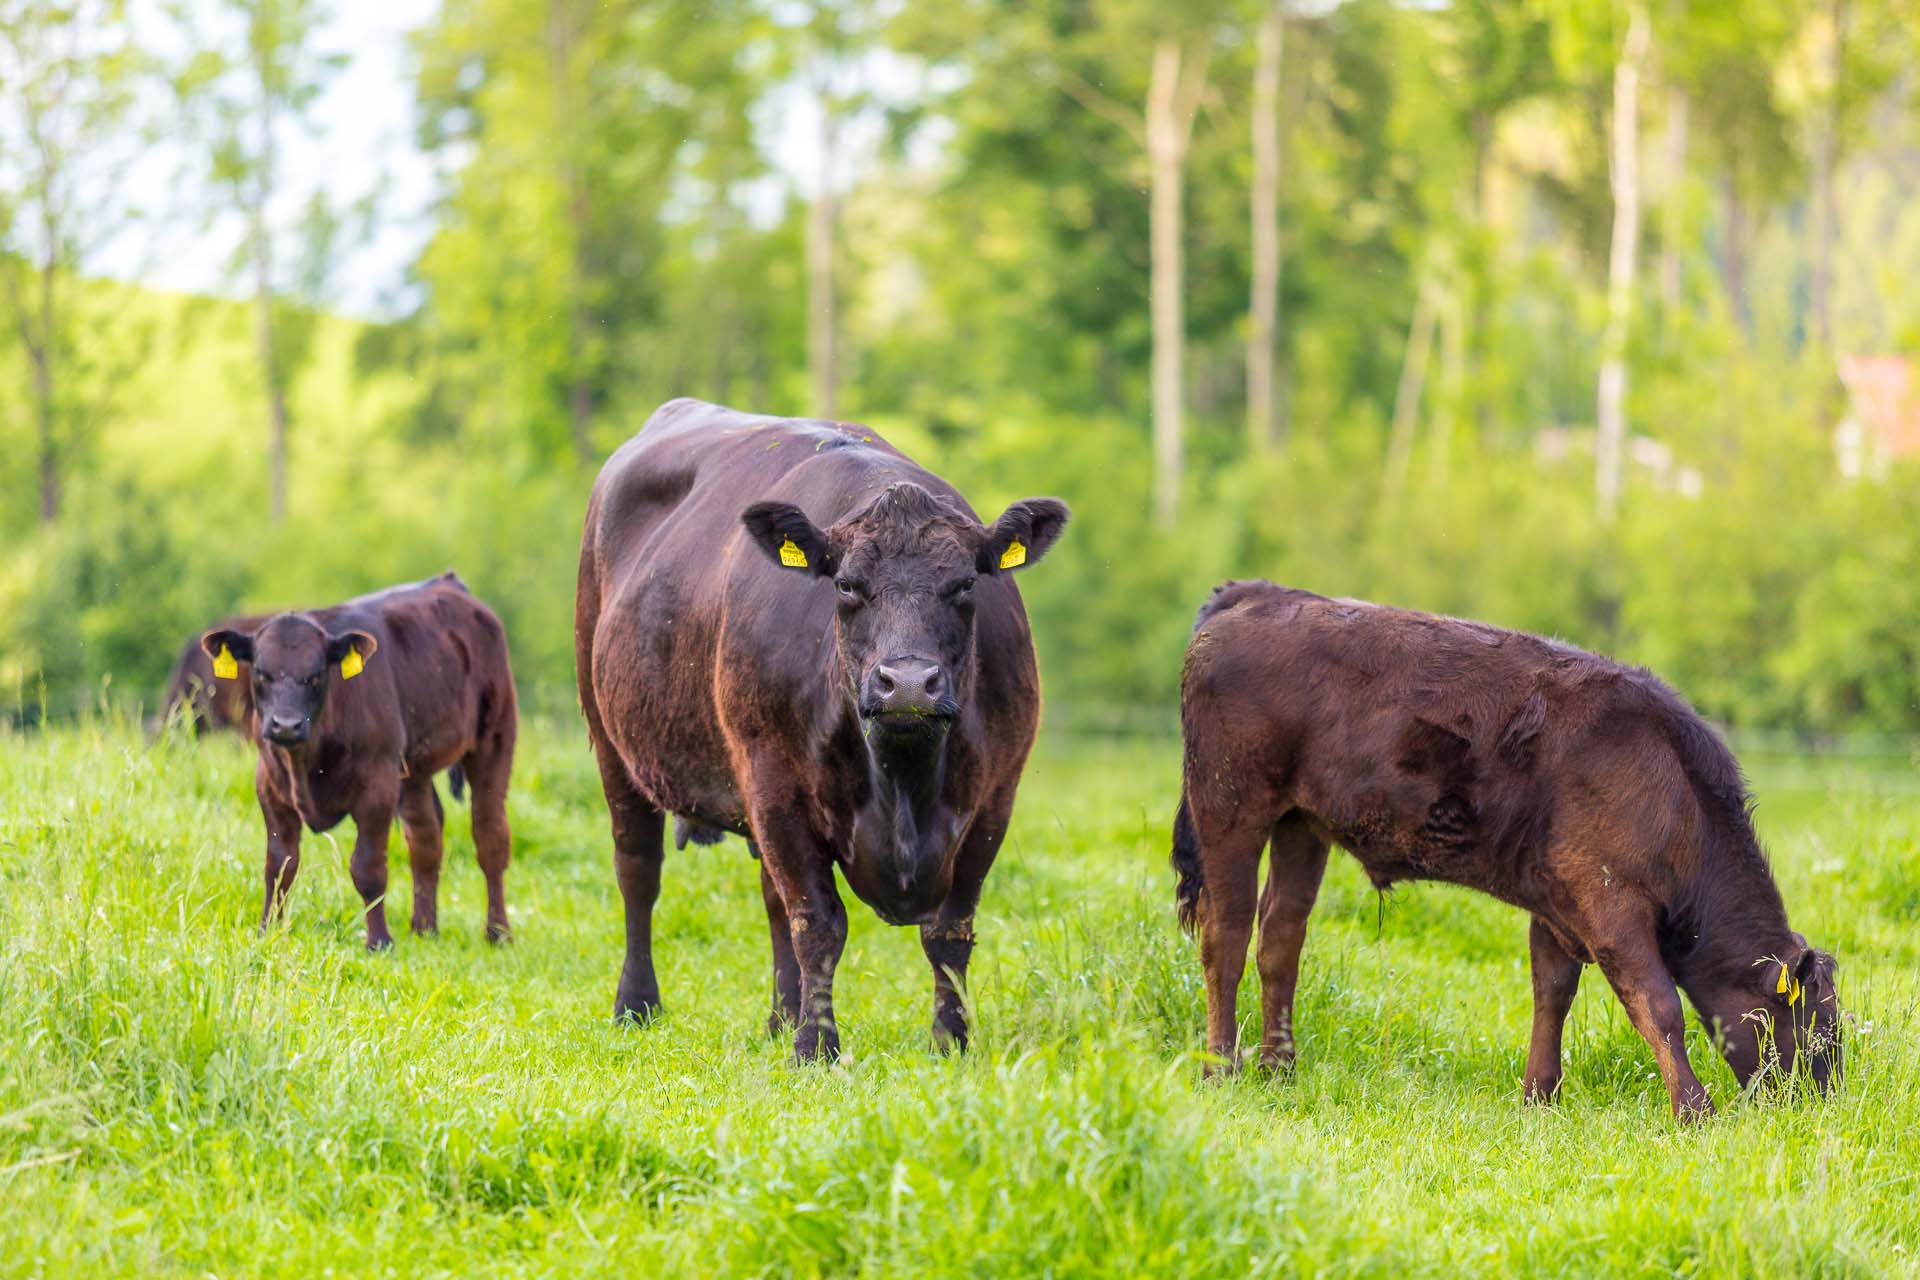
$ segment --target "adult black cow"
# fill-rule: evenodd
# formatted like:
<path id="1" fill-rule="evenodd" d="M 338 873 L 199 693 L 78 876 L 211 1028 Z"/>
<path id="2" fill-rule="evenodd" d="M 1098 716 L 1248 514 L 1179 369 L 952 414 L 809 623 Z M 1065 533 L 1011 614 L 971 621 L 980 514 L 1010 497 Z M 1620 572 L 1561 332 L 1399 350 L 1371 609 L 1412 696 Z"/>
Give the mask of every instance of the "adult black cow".
<path id="1" fill-rule="evenodd" d="M 409 848 L 414 887 L 412 926 L 417 934 L 437 931 L 437 891 L 444 816 L 433 782 L 434 773 L 451 769 L 456 798 L 462 774 L 471 787 L 474 843 L 487 886 L 486 933 L 496 942 L 510 935 L 503 885 L 511 847 L 505 800 L 517 734 L 517 700 L 503 626 L 452 572 L 430 580 L 388 588 L 326 609 L 276 615 L 255 629 L 216 629 L 201 639 L 216 679 L 236 679 L 249 666 L 258 754 L 256 790 L 267 833 L 262 929 L 276 917 L 298 870 L 301 824 L 323 833 L 351 814 L 357 826 L 350 873 L 366 905 L 367 948 L 380 951 L 393 945 L 384 911 L 389 833 L 397 811 Z"/>
<path id="2" fill-rule="evenodd" d="M 796 1059 L 837 1054 L 831 983 L 847 931 L 834 871 L 888 923 L 917 924 L 935 982 L 935 1042 L 964 1048 L 967 1032 L 963 995 L 979 893 L 1004 835 L 1039 716 L 1039 683 L 1027 620 L 1010 573 L 1040 561 L 1066 525 L 1067 507 L 1053 498 L 1018 501 L 987 528 L 955 490 L 869 430 L 837 423 L 755 416 L 684 398 L 666 404 L 604 465 L 585 519 L 576 608 L 578 684 L 611 815 L 616 871 L 626 910 L 626 950 L 614 1015 L 647 1017 L 660 1000 L 651 951 L 651 915 L 659 890 L 664 814 L 675 813 L 695 831 L 742 834 L 758 854 L 773 951 L 774 993 L 769 1032 L 794 1024 Z"/>

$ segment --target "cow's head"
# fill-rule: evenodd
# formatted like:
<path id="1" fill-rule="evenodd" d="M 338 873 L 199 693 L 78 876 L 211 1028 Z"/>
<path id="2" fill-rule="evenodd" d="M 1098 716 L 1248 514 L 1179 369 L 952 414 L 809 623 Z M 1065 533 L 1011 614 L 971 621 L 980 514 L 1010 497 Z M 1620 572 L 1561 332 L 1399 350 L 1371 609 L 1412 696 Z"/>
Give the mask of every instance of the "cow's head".
<path id="1" fill-rule="evenodd" d="M 823 531 L 791 503 L 761 502 L 746 509 L 741 518 L 751 538 L 774 563 L 791 572 L 807 575 L 837 595 L 836 633 L 840 680 L 870 735 L 886 743 L 932 742 L 942 737 L 969 695 L 973 664 L 975 587 L 978 581 L 1037 564 L 1057 539 L 1069 518 L 1066 505 L 1053 498 L 1016 501 L 991 527 L 983 527 L 965 512 L 909 481 L 892 485 L 862 509 Z"/>
<path id="2" fill-rule="evenodd" d="M 216 678 L 237 679 L 239 663 L 250 663 L 253 695 L 261 739 L 283 746 L 296 747 L 307 741 L 320 717 L 333 680 L 355 678 L 378 649 L 377 640 L 365 631 L 353 630 L 330 633 L 309 615 L 289 613 L 268 620 L 252 633 L 231 629 L 214 630 L 201 637 L 201 647 L 213 661 Z"/>
<path id="3" fill-rule="evenodd" d="M 1797 931 L 1783 954 L 1762 959 L 1689 986 L 1708 1022 L 1716 1023 L 1723 1053 L 1742 1086 L 1777 1075 L 1790 1075 L 1799 1067 L 1822 1092 L 1839 1082 L 1842 1071 L 1841 1019 L 1835 979 L 1836 962 L 1830 954 L 1813 948 Z"/>

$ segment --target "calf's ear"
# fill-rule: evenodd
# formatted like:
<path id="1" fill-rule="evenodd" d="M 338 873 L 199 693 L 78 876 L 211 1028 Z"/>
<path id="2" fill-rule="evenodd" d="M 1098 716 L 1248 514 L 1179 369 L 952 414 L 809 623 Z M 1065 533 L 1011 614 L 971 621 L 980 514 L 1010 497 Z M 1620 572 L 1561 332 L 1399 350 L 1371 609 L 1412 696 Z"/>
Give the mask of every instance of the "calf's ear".
<path id="1" fill-rule="evenodd" d="M 329 664 L 339 664 L 343 679 L 351 679 L 363 670 L 366 662 L 377 651 L 378 643 L 374 636 L 364 631 L 355 630 L 329 636 L 327 646 L 327 660 Z"/>
<path id="2" fill-rule="evenodd" d="M 785 503 L 760 501 L 744 510 L 740 518 L 750 537 L 774 563 L 784 568 L 828 576 L 835 569 L 828 552 L 826 537 L 798 507 Z"/>
<path id="3" fill-rule="evenodd" d="M 988 531 L 977 558 L 977 570 L 984 574 L 1012 571 L 1038 562 L 1061 535 L 1069 519 L 1069 510 L 1064 502 L 1053 498 L 1035 498 L 1020 501 L 1010 505 Z"/>
<path id="4" fill-rule="evenodd" d="M 230 629 L 218 629 L 204 634 L 199 642 L 202 650 L 212 660 L 215 677 L 223 679 L 237 679 L 239 663 L 252 663 L 254 656 L 253 636 L 247 632 Z"/>

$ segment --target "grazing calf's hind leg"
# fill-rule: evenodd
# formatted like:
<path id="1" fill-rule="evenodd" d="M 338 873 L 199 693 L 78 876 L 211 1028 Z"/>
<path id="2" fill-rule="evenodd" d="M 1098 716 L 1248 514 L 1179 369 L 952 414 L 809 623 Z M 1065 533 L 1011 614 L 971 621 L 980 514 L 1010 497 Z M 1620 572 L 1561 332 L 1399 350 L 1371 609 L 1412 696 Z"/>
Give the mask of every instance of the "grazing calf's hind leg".
<path id="1" fill-rule="evenodd" d="M 443 857 L 443 835 L 444 813 L 430 777 L 404 781 L 400 805 L 400 818 L 409 853 L 413 884 L 413 903 L 411 927 L 415 934 L 437 934 L 437 888 Z"/>
<path id="2" fill-rule="evenodd" d="M 1219 1062 L 1206 1067 L 1206 1075 L 1237 1068 L 1237 987 L 1244 971 L 1255 919 L 1259 856 L 1268 838 L 1264 825 L 1233 824 L 1223 834 L 1196 811 L 1194 815 L 1204 884 L 1200 897 L 1201 953 L 1207 997 L 1207 1050 Z"/>
<path id="3" fill-rule="evenodd" d="M 1538 917 L 1533 917 L 1530 929 L 1531 972 L 1534 1001 L 1532 1032 L 1522 1094 L 1527 1102 L 1552 1102 L 1562 1079 L 1562 1029 L 1577 990 L 1583 964 L 1560 945 L 1548 925 Z"/>
<path id="4" fill-rule="evenodd" d="M 768 1020 L 768 1035 L 773 1036 L 797 1027 L 800 1019 L 801 1003 L 800 973 L 793 945 L 790 923 L 774 882 L 763 864 L 759 871 L 764 904 L 768 917 L 773 966 L 772 1008 Z"/>
<path id="5" fill-rule="evenodd" d="M 1310 915 L 1327 862 L 1328 846 L 1311 831 L 1303 815 L 1296 813 L 1278 821 L 1272 830 L 1268 877 L 1259 904 L 1259 936 L 1256 962 L 1262 989 L 1263 1034 L 1260 1052 L 1260 1066 L 1270 1069 L 1291 1066 L 1295 1056 L 1292 1015 L 1300 955 Z"/>

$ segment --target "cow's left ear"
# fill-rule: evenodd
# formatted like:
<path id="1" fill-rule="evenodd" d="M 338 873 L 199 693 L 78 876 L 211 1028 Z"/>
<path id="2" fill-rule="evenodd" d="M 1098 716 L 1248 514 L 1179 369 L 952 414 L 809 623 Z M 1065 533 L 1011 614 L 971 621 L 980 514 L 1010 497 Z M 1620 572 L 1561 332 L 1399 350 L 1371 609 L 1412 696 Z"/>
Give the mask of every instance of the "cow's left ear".
<path id="1" fill-rule="evenodd" d="M 1035 498 L 1012 503 L 988 531 L 978 554 L 977 567 L 982 574 L 998 573 L 1032 565 L 1042 558 L 1062 533 L 1069 518 L 1069 510 L 1064 502 L 1053 498 Z"/>
<path id="2" fill-rule="evenodd" d="M 329 636 L 327 646 L 327 660 L 329 664 L 338 664 L 343 679 L 351 679 L 363 670 L 366 662 L 377 651 L 378 643 L 374 636 L 364 631 L 355 630 Z"/>
<path id="3" fill-rule="evenodd" d="M 752 539 L 768 557 L 781 567 L 821 575 L 830 575 L 834 569 L 825 534 L 817 528 L 799 508 L 791 504 L 775 502 L 760 502 L 750 506 L 742 512 L 741 520 Z"/>

